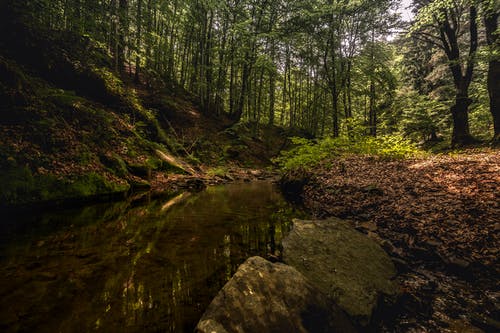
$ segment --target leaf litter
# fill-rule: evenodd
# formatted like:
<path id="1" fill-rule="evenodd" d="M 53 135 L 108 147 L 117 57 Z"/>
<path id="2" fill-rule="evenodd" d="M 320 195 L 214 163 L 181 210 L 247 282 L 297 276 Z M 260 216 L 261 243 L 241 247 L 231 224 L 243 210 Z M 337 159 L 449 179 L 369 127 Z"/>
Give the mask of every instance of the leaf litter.
<path id="1" fill-rule="evenodd" d="M 304 204 L 318 217 L 334 216 L 352 220 L 356 227 L 381 244 L 393 258 L 400 272 L 398 279 L 402 287 L 402 296 L 392 311 L 388 310 L 378 327 L 378 331 L 397 332 L 489 332 L 500 331 L 500 291 L 498 280 L 500 269 L 499 253 L 500 249 L 500 151 L 491 150 L 404 160 L 390 160 L 369 156 L 349 156 L 324 162 L 307 176 L 309 180 L 302 193 Z"/>

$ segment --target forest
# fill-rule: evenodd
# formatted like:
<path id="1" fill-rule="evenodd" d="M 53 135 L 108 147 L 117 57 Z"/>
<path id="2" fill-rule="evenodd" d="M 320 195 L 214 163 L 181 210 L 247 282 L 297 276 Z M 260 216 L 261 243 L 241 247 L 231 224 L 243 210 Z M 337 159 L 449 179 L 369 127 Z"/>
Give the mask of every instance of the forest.
<path id="1" fill-rule="evenodd" d="M 500 2 L 491 0 L 0 0 L 0 217 L 0 331 L 211 332 L 494 332 L 500 330 L 499 258 L 500 174 Z"/>
<path id="2" fill-rule="evenodd" d="M 397 133 L 415 140 L 452 139 L 453 144 L 462 145 L 477 139 L 488 140 L 499 135 L 498 58 L 498 6 L 495 1 L 413 1 L 411 10 L 414 14 L 409 22 L 402 20 L 397 8 L 404 6 L 398 1 L 121 1 L 38 1 L 17 1 L 12 10 L 22 13 L 23 20 L 47 30 L 69 31 L 86 37 L 111 55 L 115 71 L 147 86 L 160 84 L 181 88 L 195 96 L 200 109 L 205 113 L 226 114 L 235 121 L 274 124 L 302 129 L 313 136 L 342 136 L 357 130 L 372 136 Z"/>

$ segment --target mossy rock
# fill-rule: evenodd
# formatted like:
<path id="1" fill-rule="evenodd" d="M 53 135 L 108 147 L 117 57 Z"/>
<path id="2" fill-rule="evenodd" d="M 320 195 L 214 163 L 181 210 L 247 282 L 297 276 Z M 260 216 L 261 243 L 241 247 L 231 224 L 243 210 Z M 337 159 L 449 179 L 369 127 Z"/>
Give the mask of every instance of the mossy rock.
<path id="1" fill-rule="evenodd" d="M 128 190 L 130 186 L 124 183 L 122 184 L 108 181 L 105 177 L 95 173 L 91 173 L 78 177 L 74 180 L 69 182 L 67 190 L 61 192 L 62 199 L 66 196 L 76 198 L 110 194 L 124 192 Z"/>
<path id="2" fill-rule="evenodd" d="M 8 206 L 46 202 L 71 200 L 126 192 L 130 188 L 129 184 L 112 182 L 101 175 L 95 173 L 91 173 L 74 177 L 70 179 L 57 177 L 50 174 L 43 175 L 37 174 L 33 174 L 27 166 L 23 167 L 11 168 L 3 172 L 0 176 L 0 183 L 3 185 L 0 188 L 0 201 L 3 206 Z"/>
<path id="3" fill-rule="evenodd" d="M 299 272 L 292 267 L 279 263 L 274 264 L 260 257 L 251 257 L 244 262 L 211 303 L 197 325 L 195 332 L 199 333 L 258 332 L 262 333 L 281 332 L 316 333 L 333 332 L 354 333 L 357 331 L 346 315 Z"/>
<path id="4" fill-rule="evenodd" d="M 283 258 L 286 263 L 294 267 L 308 278 L 317 288 L 330 297 L 357 322 L 364 326 L 369 324 L 381 297 L 392 297 L 396 295 L 398 289 L 393 279 L 396 274 L 396 269 L 390 258 L 379 245 L 369 238 L 356 230 L 346 221 L 335 219 L 321 221 L 315 220 L 309 221 L 293 220 L 293 228 L 289 235 L 283 242 Z"/>

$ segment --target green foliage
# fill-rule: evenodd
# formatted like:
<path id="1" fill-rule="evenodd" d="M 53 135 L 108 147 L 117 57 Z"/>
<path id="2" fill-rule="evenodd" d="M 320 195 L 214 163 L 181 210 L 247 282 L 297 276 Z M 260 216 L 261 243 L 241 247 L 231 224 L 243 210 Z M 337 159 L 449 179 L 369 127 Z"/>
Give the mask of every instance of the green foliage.
<path id="1" fill-rule="evenodd" d="M 449 106 L 442 102 L 431 98 L 428 96 L 418 94 L 415 90 L 401 89 L 399 93 L 395 107 L 399 108 L 400 116 L 397 122 L 399 125 L 399 129 L 403 136 L 411 139 L 416 142 L 429 140 L 434 135 L 446 134 L 450 124 Z"/>
<path id="2" fill-rule="evenodd" d="M 335 153 L 333 149 L 332 144 L 336 139 L 327 138 L 318 142 L 302 138 L 295 137 L 292 138 L 292 142 L 295 147 L 290 150 L 281 152 L 281 155 L 273 160 L 282 170 L 286 171 L 301 168 L 310 168 L 322 161 L 328 157 L 333 157 Z"/>
<path id="3" fill-rule="evenodd" d="M 281 153 L 279 157 L 273 160 L 282 170 L 287 171 L 302 168 L 312 168 L 325 160 L 351 154 L 368 155 L 372 155 L 390 159 L 397 159 L 413 157 L 423 153 L 412 143 L 408 140 L 401 137 L 392 135 L 394 136 L 368 137 L 358 137 L 354 139 L 350 139 L 345 137 L 337 138 L 327 138 L 317 141 L 300 138 L 291 138 L 295 147 L 290 150 Z"/>
<path id="4" fill-rule="evenodd" d="M 446 19 L 446 11 L 454 7 L 457 3 L 452 0 L 434 0 L 427 5 L 421 8 L 418 13 L 415 22 L 410 29 L 410 33 L 414 33 L 423 27 L 430 25 L 435 22 L 440 22 Z M 459 0 L 458 2 L 464 2 L 463 0 Z"/>

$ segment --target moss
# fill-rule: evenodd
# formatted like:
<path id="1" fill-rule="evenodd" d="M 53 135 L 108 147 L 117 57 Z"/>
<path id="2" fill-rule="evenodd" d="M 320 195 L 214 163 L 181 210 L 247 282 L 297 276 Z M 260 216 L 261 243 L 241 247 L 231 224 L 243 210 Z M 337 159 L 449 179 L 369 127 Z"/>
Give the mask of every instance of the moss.
<path id="1" fill-rule="evenodd" d="M 16 202 L 22 198 L 25 198 L 29 196 L 35 186 L 35 181 L 30 169 L 26 166 L 20 168 L 12 167 L 5 171 L 0 174 L 0 184 L 3 184 L 0 188 L 0 201 L 6 204 L 10 204 Z"/>
<path id="2" fill-rule="evenodd" d="M 39 174 L 33 175 L 29 168 L 26 166 L 21 168 L 11 168 L 7 170 L 0 175 L 0 200 L 4 206 L 41 202 L 65 200 L 89 197 L 124 192 L 129 189 L 129 184 L 121 184 L 109 181 L 104 177 L 95 173 L 91 173 L 79 176 L 72 179 L 59 178 L 51 174 L 41 175 Z"/>
<path id="3" fill-rule="evenodd" d="M 225 167 L 221 167 L 218 167 L 210 169 L 207 171 L 207 175 L 208 175 L 211 177 L 217 176 L 220 177 L 226 177 L 228 174 L 228 169 Z"/>
<path id="4" fill-rule="evenodd" d="M 121 157 L 116 154 L 104 155 L 99 156 L 99 159 L 102 164 L 111 172 L 117 176 L 121 177 L 125 177 L 128 173 L 127 166 L 125 162 Z"/>
<path id="5" fill-rule="evenodd" d="M 107 180 L 101 175 L 94 173 L 91 173 L 84 175 L 77 178 L 73 181 L 68 184 L 69 185 L 66 189 L 62 191 L 62 197 L 85 197 L 104 194 L 110 194 L 114 193 L 127 191 L 129 189 L 129 185 L 115 183 Z"/>
<path id="6" fill-rule="evenodd" d="M 162 170 L 163 168 L 163 161 L 156 157 L 152 156 L 147 159 L 146 164 L 150 169 L 155 170 Z"/>

